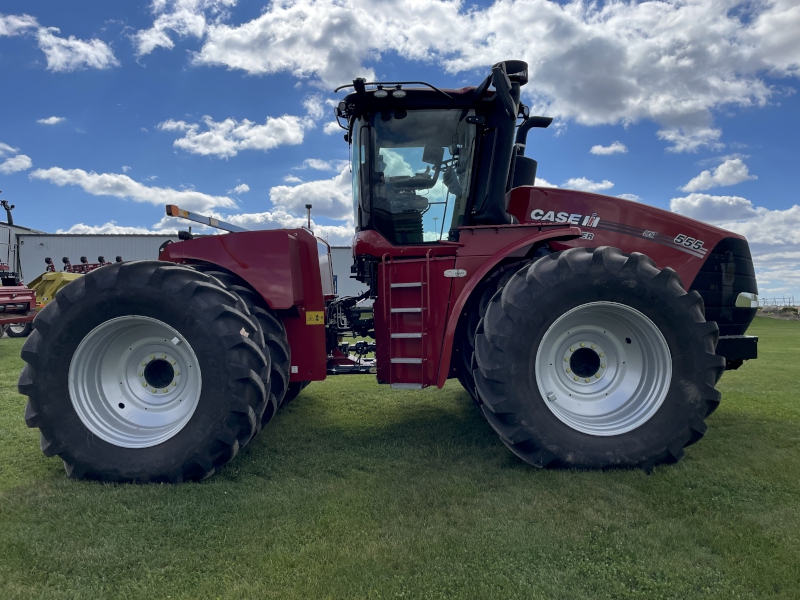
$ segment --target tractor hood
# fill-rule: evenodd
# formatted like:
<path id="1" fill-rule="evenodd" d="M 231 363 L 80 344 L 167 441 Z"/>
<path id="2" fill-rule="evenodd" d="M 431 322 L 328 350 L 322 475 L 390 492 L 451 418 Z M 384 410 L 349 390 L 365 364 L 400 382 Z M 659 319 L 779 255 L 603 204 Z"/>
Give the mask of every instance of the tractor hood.
<path id="1" fill-rule="evenodd" d="M 756 308 L 740 306 L 737 302 L 740 293 L 758 294 L 753 263 L 746 239 L 742 236 L 678 214 L 624 199 L 570 190 L 524 186 L 512 190 L 507 196 L 507 211 L 522 223 L 562 224 L 579 227 L 582 231 L 581 238 L 552 245 L 558 250 L 579 246 L 588 247 L 609 246 L 622 248 L 627 252 L 640 252 L 652 258 L 660 268 L 671 267 L 681 278 L 685 289 L 698 291 L 704 299 L 707 319 L 718 321 L 721 335 L 742 335 L 756 312 Z"/>

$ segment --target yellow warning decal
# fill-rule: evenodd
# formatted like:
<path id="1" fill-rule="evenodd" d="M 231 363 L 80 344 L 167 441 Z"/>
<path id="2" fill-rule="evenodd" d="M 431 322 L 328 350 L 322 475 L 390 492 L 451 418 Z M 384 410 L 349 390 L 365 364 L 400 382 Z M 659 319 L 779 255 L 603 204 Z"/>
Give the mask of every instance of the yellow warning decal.
<path id="1" fill-rule="evenodd" d="M 306 311 L 306 325 L 324 325 L 324 311 Z"/>

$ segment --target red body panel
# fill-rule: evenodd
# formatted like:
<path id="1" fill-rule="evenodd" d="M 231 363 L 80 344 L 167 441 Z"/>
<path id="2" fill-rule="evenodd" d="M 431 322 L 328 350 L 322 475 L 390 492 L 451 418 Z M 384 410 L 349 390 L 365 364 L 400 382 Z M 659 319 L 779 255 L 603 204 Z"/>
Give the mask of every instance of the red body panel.
<path id="1" fill-rule="evenodd" d="M 626 252 L 641 252 L 649 256 L 661 267 L 670 266 L 680 275 L 685 288 L 691 284 L 710 251 L 724 238 L 741 236 L 670 212 L 623 199 L 581 192 L 548 188 L 521 187 L 510 191 L 508 210 L 521 224 L 461 228 L 459 242 L 394 247 L 375 231 L 358 232 L 355 239 L 354 256 L 370 255 L 381 258 L 375 316 L 375 325 L 379 379 L 392 383 L 417 383 L 442 386 L 450 375 L 452 347 L 462 310 L 473 291 L 501 260 L 512 257 L 524 257 L 534 244 L 546 241 L 556 250 L 578 247 L 614 246 Z M 413 292 L 402 288 L 392 289 L 391 284 L 420 280 L 427 290 Z M 391 314 L 391 308 L 422 307 L 422 314 Z M 392 333 L 422 332 L 422 339 L 392 339 Z M 392 359 L 422 358 L 422 368 L 406 363 L 393 364 Z M 445 269 L 463 270 L 463 275 L 444 278 Z M 681 234 L 689 243 L 679 244 Z M 428 270 L 428 277 L 418 273 Z"/>
<path id="2" fill-rule="evenodd" d="M 209 263 L 224 268 L 240 277 L 262 296 L 270 307 L 278 312 L 286 328 L 291 351 L 291 381 L 322 380 L 326 375 L 326 353 L 324 320 L 307 324 L 306 313 L 311 311 L 324 313 L 325 307 L 318 259 L 316 238 L 304 229 L 243 232 L 204 237 L 166 245 L 160 254 L 159 259 L 184 264 Z"/>
<path id="3" fill-rule="evenodd" d="M 375 304 L 375 329 L 378 378 L 389 383 L 432 385 L 443 386 L 449 376 L 453 339 L 462 310 L 472 291 L 497 263 L 505 258 L 518 255 L 522 257 L 533 244 L 547 240 L 567 240 L 581 235 L 580 228 L 558 225 L 506 225 L 461 228 L 460 242 L 409 246 L 393 246 L 377 232 L 370 230 L 356 234 L 354 254 L 382 257 L 379 269 L 378 298 Z M 393 338 L 392 334 L 422 333 L 420 338 Z M 449 277 L 444 274 L 447 269 L 464 270 L 464 274 Z M 392 284 L 422 283 L 420 287 L 392 287 Z M 394 309 L 411 309 L 422 308 L 419 312 L 390 312 Z M 413 359 L 421 359 L 419 364 L 404 362 Z"/>
<path id="4" fill-rule="evenodd" d="M 624 199 L 583 192 L 551 188 L 519 187 L 509 193 L 508 211 L 522 223 L 555 222 L 546 218 L 557 220 L 566 216 L 566 222 L 579 226 L 589 239 L 581 238 L 559 244 L 557 248 L 611 246 L 627 252 L 641 252 L 653 259 L 661 268 L 669 266 L 679 274 L 686 288 L 691 284 L 704 262 L 706 253 L 711 251 L 720 240 L 732 237 L 745 239 L 738 235 L 677 214 Z M 695 240 L 689 247 L 674 242 L 679 234 Z"/>

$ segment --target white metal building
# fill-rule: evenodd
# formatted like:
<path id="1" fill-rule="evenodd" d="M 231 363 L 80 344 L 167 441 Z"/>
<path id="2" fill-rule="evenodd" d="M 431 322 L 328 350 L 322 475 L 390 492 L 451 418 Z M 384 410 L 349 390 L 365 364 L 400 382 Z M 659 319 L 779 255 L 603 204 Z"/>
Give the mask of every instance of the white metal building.
<path id="1" fill-rule="evenodd" d="M 49 234 L 15 226 L 8 228 L 4 225 L 3 230 L 8 231 L 8 236 L 0 230 L 0 238 L 6 237 L 10 243 L 9 254 L 9 264 L 19 269 L 24 282 L 30 282 L 46 270 L 45 257 L 51 257 L 58 271 L 62 269 L 62 257 L 68 257 L 74 266 L 79 264 L 81 256 L 86 256 L 90 263 L 97 262 L 98 256 L 104 256 L 105 260 L 113 262 L 116 256 L 121 256 L 125 260 L 157 259 L 159 246 L 168 240 L 177 241 L 177 236 L 157 235 L 133 235 Z M 336 278 L 339 296 L 356 296 L 366 290 L 366 286 L 351 278 L 352 252 L 351 247 L 332 247 L 331 251 L 334 274 Z M 5 260 L 4 249 L 0 260 Z"/>
<path id="2" fill-rule="evenodd" d="M 45 257 L 51 257 L 58 271 L 62 269 L 62 257 L 68 257 L 73 265 L 80 264 L 80 257 L 85 255 L 90 263 L 97 262 L 98 256 L 104 256 L 106 261 L 114 262 L 116 256 L 121 256 L 123 260 L 157 259 L 159 246 L 167 240 L 177 241 L 177 236 L 155 235 L 126 235 L 40 234 L 19 231 L 16 235 L 20 271 L 25 282 L 30 282 L 46 270 Z"/>
<path id="3" fill-rule="evenodd" d="M 353 263 L 351 247 L 331 247 L 332 265 L 337 284 L 338 296 L 357 296 L 367 289 L 367 286 L 351 278 L 350 268 Z"/>

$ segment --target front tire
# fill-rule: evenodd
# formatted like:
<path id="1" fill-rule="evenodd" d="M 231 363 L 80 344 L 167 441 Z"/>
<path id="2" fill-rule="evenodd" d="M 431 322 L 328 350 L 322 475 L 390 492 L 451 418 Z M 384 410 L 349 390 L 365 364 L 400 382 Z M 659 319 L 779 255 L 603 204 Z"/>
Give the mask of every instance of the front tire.
<path id="1" fill-rule="evenodd" d="M 718 333 L 717 323 L 705 322 L 702 299 L 696 292 L 685 293 L 673 269 L 659 270 L 649 258 L 636 252 L 628 256 L 613 248 L 578 248 L 545 257 L 515 274 L 492 299 L 475 338 L 477 369 L 473 372 L 484 415 L 506 445 L 523 460 L 537 466 L 555 465 L 597 468 L 622 466 L 650 469 L 653 465 L 680 460 L 684 447 L 700 439 L 706 431 L 705 418 L 719 404 L 720 394 L 713 388 L 724 369 L 724 360 L 714 354 Z"/>
<path id="2" fill-rule="evenodd" d="M 160 261 L 138 261 L 107 266 L 69 283 L 36 317 L 34 329 L 22 349 L 22 357 L 26 363 L 19 380 L 19 393 L 29 396 L 24 416 L 28 426 L 40 428 L 42 451 L 48 456 L 60 455 L 68 475 L 107 481 L 172 482 L 205 479 L 229 461 L 252 439 L 267 404 L 268 393 L 258 375 L 269 363 L 253 339 L 259 331 L 242 300 L 218 286 L 212 278 L 191 269 Z"/>

